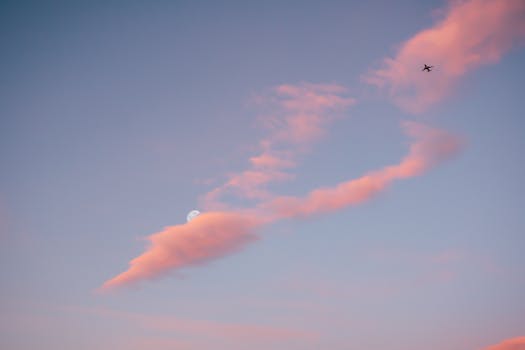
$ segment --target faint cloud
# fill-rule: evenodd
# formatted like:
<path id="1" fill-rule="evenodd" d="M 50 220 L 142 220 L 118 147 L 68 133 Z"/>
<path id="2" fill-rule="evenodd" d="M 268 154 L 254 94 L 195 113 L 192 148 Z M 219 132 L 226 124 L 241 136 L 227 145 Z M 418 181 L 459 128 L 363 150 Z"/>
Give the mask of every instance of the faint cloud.
<path id="1" fill-rule="evenodd" d="M 104 318 L 110 318 L 132 323 L 140 329 L 147 330 L 152 330 L 169 334 L 174 334 L 182 335 L 191 339 L 197 339 L 202 340 L 206 339 L 239 342 L 247 345 L 255 343 L 262 343 L 280 341 L 295 340 L 308 341 L 317 339 L 319 335 L 315 332 L 300 330 L 292 328 L 255 324 L 219 322 L 213 321 L 186 319 L 168 315 L 153 315 L 120 311 L 102 307 L 87 308 L 83 307 L 71 308 L 71 311 L 80 312 L 91 314 Z M 184 342 L 184 346 L 191 347 L 192 342 Z M 169 343 L 178 344 L 170 339 L 164 339 Z"/>

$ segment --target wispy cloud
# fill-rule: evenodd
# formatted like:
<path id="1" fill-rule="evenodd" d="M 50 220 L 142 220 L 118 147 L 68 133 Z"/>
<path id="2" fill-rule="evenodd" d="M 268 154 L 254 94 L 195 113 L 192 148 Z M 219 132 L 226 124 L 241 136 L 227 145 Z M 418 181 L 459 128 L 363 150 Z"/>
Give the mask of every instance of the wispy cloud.
<path id="1" fill-rule="evenodd" d="M 410 147 L 410 152 L 399 164 L 386 167 L 378 171 L 371 172 L 359 178 L 341 183 L 334 187 L 316 189 L 312 191 L 305 197 L 279 197 L 272 200 L 267 206 L 276 213 L 277 217 L 298 217 L 337 210 L 346 206 L 358 204 L 369 199 L 386 188 L 392 181 L 420 175 L 434 166 L 456 154 L 460 148 L 461 143 L 459 139 L 446 131 L 429 127 L 415 122 L 405 122 L 403 125 L 405 132 L 415 140 Z"/>
<path id="2" fill-rule="evenodd" d="M 266 132 L 265 137 L 259 141 L 260 153 L 249 158 L 250 168 L 241 172 L 230 174 L 229 179 L 225 184 L 217 187 L 205 195 L 203 199 L 203 207 L 210 209 L 225 209 L 226 207 L 221 199 L 228 194 L 246 199 L 259 200 L 265 200 L 272 196 L 267 187 L 268 183 L 292 180 L 296 176 L 288 171 L 297 165 L 297 157 L 307 151 L 313 143 L 317 141 L 325 135 L 327 127 L 348 107 L 356 103 L 354 98 L 347 96 L 346 88 L 335 84 L 320 84 L 304 83 L 296 85 L 282 85 L 275 87 L 267 96 L 259 96 L 258 99 L 270 112 L 259 118 L 259 123 Z"/>
<path id="3" fill-rule="evenodd" d="M 447 9 L 442 11 L 444 16 L 431 27 L 421 31 L 402 44 L 394 57 L 384 59 L 382 67 L 370 72 L 363 77 L 364 82 L 386 89 L 395 103 L 405 110 L 414 113 L 422 112 L 449 94 L 459 78 L 468 72 L 484 65 L 498 62 L 503 55 L 517 44 L 524 43 L 525 35 L 525 2 L 521 0 L 469 0 L 465 1 L 450 1 Z M 430 74 L 420 72 L 424 63 L 434 65 L 436 70 Z"/>
<path id="4" fill-rule="evenodd" d="M 507 339 L 495 345 L 490 346 L 484 349 L 487 350 L 524 350 L 525 348 L 525 336 L 520 336 L 522 337 L 510 338 L 512 339 Z"/>

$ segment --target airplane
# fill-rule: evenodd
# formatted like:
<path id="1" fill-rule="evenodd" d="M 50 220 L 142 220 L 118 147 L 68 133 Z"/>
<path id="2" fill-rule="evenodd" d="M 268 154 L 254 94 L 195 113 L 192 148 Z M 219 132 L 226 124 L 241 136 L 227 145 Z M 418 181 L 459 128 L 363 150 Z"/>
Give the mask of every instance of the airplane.
<path id="1" fill-rule="evenodd" d="M 429 66 L 425 64 L 424 63 L 424 68 L 421 70 L 423 71 L 427 70 L 425 71 L 430 72 L 432 70 L 433 66 Z"/>

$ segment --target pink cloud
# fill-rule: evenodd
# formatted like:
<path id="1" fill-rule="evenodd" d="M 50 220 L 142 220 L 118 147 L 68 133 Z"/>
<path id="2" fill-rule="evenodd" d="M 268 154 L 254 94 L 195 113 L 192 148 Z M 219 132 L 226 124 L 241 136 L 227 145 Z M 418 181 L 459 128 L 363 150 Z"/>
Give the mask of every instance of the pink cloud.
<path id="1" fill-rule="evenodd" d="M 280 85 L 274 89 L 275 93 L 278 98 L 277 106 L 281 109 L 272 117 L 268 117 L 267 126 L 270 130 L 270 134 L 266 141 L 273 146 L 278 146 L 278 143 L 292 144 L 297 146 L 310 144 L 324 135 L 326 126 L 336 118 L 335 112 L 340 112 L 357 102 L 353 98 L 344 96 L 347 89 L 339 85 L 302 83 L 298 85 Z"/>
<path id="2" fill-rule="evenodd" d="M 488 347 L 484 350 L 525 350 L 525 336 L 521 336 L 523 337 L 518 337 L 510 339 L 505 340 L 498 344 L 491 346 Z"/>
<path id="3" fill-rule="evenodd" d="M 305 197 L 277 197 L 267 206 L 276 213 L 277 217 L 300 217 L 325 212 L 333 211 L 351 205 L 355 205 L 367 200 L 383 190 L 394 180 L 412 177 L 420 175 L 437 164 L 449 158 L 458 152 L 461 144 L 460 140 L 454 136 L 442 130 L 429 127 L 422 124 L 411 122 L 404 122 L 405 132 L 415 140 L 411 145 L 409 154 L 397 165 L 388 166 L 378 171 L 371 172 L 357 179 L 346 181 L 334 187 L 316 189 L 312 191 Z"/>
<path id="4" fill-rule="evenodd" d="M 233 175 L 227 183 L 226 186 L 230 187 L 234 193 L 238 193 L 240 197 L 252 199 L 262 199 L 266 198 L 270 195 L 269 192 L 264 189 L 262 185 L 271 182 L 285 181 L 293 178 L 294 176 L 290 174 L 272 169 L 268 167 L 260 170 L 249 170 Z"/>
<path id="5" fill-rule="evenodd" d="M 295 176 L 282 170 L 295 167 L 298 156 L 306 151 L 312 144 L 323 136 L 328 125 L 334 120 L 348 107 L 356 102 L 353 98 L 345 96 L 346 88 L 333 84 L 319 84 L 303 83 L 296 85 L 281 85 L 274 88 L 269 96 L 258 98 L 259 102 L 270 106 L 272 112 L 264 117 L 259 118 L 261 126 L 266 130 L 266 136 L 259 142 L 260 153 L 249 159 L 251 167 L 247 170 L 232 174 L 224 184 L 215 188 L 205 195 L 202 201 L 205 208 L 212 209 L 227 208 L 220 200 L 225 194 L 232 194 L 240 198 L 247 199 L 266 200 L 272 196 L 266 185 L 270 183 L 291 180 Z"/>
<path id="6" fill-rule="evenodd" d="M 173 270 L 196 265 L 215 259 L 239 250 L 247 244 L 258 238 L 252 231 L 261 224 L 261 220 L 252 215 L 228 212 L 208 212 L 200 215 L 186 224 L 168 227 L 162 231 L 148 237 L 151 246 L 142 254 L 131 261 L 128 270 L 105 282 L 100 291 L 106 291 L 113 288 L 133 284 L 145 280 L 156 278 Z"/>
<path id="7" fill-rule="evenodd" d="M 413 113 L 422 112 L 449 94 L 460 77 L 479 66 L 498 62 L 504 54 L 517 44 L 523 43 L 525 36 L 525 2 L 521 0 L 469 0 L 465 1 L 451 1 L 449 7 L 444 13 L 444 17 L 433 26 L 418 33 L 401 45 L 394 58 L 386 58 L 381 68 L 372 71 L 364 76 L 364 81 L 382 88 L 386 88 L 395 103 L 403 109 Z M 424 63 L 436 66 L 432 73 L 420 72 Z"/>
<path id="8" fill-rule="evenodd" d="M 346 93 L 346 89 L 342 86 L 334 84 L 321 84 L 303 83 L 299 85 L 280 85 L 275 88 L 276 93 L 283 98 L 280 102 L 284 108 L 290 111 L 310 112 L 322 112 L 327 109 L 337 109 L 346 107 L 355 103 L 355 99 L 340 96 L 340 94 Z"/>
<path id="9" fill-rule="evenodd" d="M 293 161 L 281 158 L 274 155 L 274 156 L 267 153 L 262 153 L 261 155 L 250 158 L 251 164 L 256 168 L 268 168 L 272 169 L 287 168 L 295 166 L 295 164 Z"/>

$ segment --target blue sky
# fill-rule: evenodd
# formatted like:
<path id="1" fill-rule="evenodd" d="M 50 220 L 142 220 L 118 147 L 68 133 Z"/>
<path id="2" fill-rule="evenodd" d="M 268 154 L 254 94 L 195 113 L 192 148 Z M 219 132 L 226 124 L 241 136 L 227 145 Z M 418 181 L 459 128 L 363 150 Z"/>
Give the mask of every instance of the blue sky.
<path id="1" fill-rule="evenodd" d="M 363 82 L 362 75 L 381 66 L 385 57 L 396 57 L 403 44 L 439 22 L 436 10 L 448 6 L 440 1 L 406 1 L 395 2 L 316 1 L 220 2 L 159 1 L 149 2 L 1 2 L 0 13 L 1 72 L 0 87 L 0 163 L 0 228 L 1 236 L 0 346 L 7 349 L 154 349 L 386 349 L 483 349 L 502 340 L 525 335 L 523 203 L 525 170 L 522 159 L 525 148 L 522 92 L 524 51 L 521 45 L 501 49 L 500 59 L 468 68 L 441 99 L 417 115 L 400 107 L 389 94 Z M 297 157 L 294 180 L 269 185 L 277 195 L 304 196 L 313 189 L 328 187 L 399 162 L 409 152 L 410 142 L 399 123 L 407 119 L 444 130 L 463 140 L 461 151 L 419 176 L 396 182 L 366 202 L 303 218 L 284 218 L 258 229 L 259 240 L 232 254 L 165 272 L 158 277 L 101 295 L 94 290 L 129 267 L 128 263 L 148 249 L 144 238 L 169 226 L 185 225 L 186 213 L 195 208 L 202 209 L 202 196 L 250 166 L 248 159 L 259 153 L 259 142 L 269 132 L 258 124 L 266 109 L 253 101 L 262 96 L 271 96 L 276 86 L 303 86 L 307 83 L 340 86 L 356 101 L 324 129 L 326 135 Z M 523 20 L 525 11 L 509 14 Z M 430 74 L 445 74 L 439 66 Z"/>

